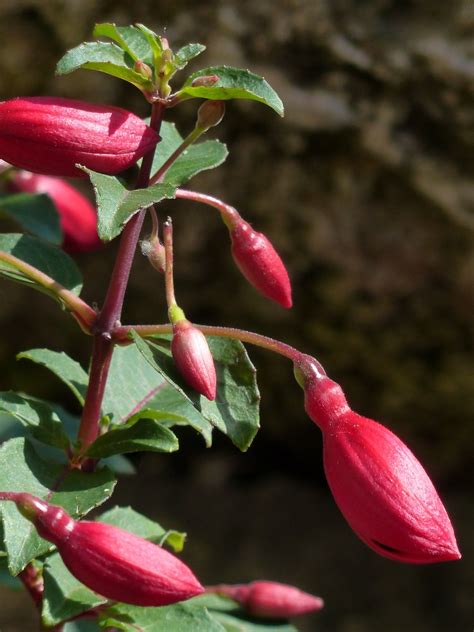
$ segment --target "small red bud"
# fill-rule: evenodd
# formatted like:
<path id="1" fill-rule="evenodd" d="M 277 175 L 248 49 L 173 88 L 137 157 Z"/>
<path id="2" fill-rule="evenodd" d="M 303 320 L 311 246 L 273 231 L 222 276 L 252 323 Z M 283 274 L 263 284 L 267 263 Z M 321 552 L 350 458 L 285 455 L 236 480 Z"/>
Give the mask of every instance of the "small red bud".
<path id="1" fill-rule="evenodd" d="M 214 400 L 216 396 L 216 373 L 213 358 L 206 339 L 203 333 L 191 324 L 188 320 L 184 319 L 174 323 L 173 328 L 173 337 L 171 345 L 172 354 L 177 367 L 188 384 L 198 392 L 210 400 Z"/>
<path id="2" fill-rule="evenodd" d="M 292 304 L 292 293 L 290 280 L 286 269 L 280 257 L 268 239 L 264 234 L 254 231 L 248 223 L 240 217 L 230 225 L 230 232 L 232 243 L 232 254 L 237 265 L 249 282 L 266 297 L 273 300 L 286 308 L 290 308 Z"/>
<path id="3" fill-rule="evenodd" d="M 319 370 L 315 360 L 306 356 L 296 365 L 304 378 L 305 408 L 309 416 L 322 430 L 325 473 L 335 500 L 352 529 L 367 545 L 381 555 L 398 561 L 414 563 L 429 563 L 456 560 L 461 557 L 449 517 L 435 488 L 423 467 L 406 445 L 386 427 L 351 410 L 340 386 Z"/>
<path id="4" fill-rule="evenodd" d="M 220 80 L 219 76 L 215 75 L 209 75 L 205 76 L 201 76 L 194 79 L 191 84 L 192 87 L 210 87 L 216 84 Z"/>
<path id="5" fill-rule="evenodd" d="M 79 164 L 96 171 L 108 174 L 116 174 L 130 167 L 159 142 L 159 136 L 137 116 L 119 107 L 92 104 L 86 102 L 55 97 L 20 97 L 0 103 L 0 157 L 17 167 L 48 175 L 83 177 L 84 173 L 74 165 Z"/>
<path id="6" fill-rule="evenodd" d="M 61 508 L 47 503 L 28 493 L 0 493 L 0 500 L 13 500 L 22 514 L 34 524 L 40 536 L 55 544 L 65 564 L 71 573 L 87 587 L 109 599 L 141 606 L 162 606 L 189 599 L 202 593 L 204 589 L 189 568 L 176 557 L 164 549 L 146 540 L 114 526 L 97 522 L 75 521 Z"/>
<path id="7" fill-rule="evenodd" d="M 221 121 L 225 113 L 225 105 L 224 101 L 214 100 L 207 100 L 202 104 L 198 110 L 196 127 L 205 130 L 218 125 Z"/>
<path id="8" fill-rule="evenodd" d="M 221 585 L 207 589 L 207 592 L 216 592 L 227 596 L 236 601 L 251 615 L 264 618 L 287 619 L 323 609 L 324 603 L 322 599 L 302 591 L 295 587 L 277 582 L 261 580 L 245 585 Z"/>
<path id="9" fill-rule="evenodd" d="M 97 217 L 95 207 L 76 189 L 60 178 L 36 174 L 25 171 L 13 173 L 9 182 L 9 186 L 12 190 L 35 194 L 44 193 L 50 196 L 59 214 L 61 227 L 64 235 L 63 248 L 69 252 L 87 252 L 97 250 L 102 244 L 97 233 Z"/>

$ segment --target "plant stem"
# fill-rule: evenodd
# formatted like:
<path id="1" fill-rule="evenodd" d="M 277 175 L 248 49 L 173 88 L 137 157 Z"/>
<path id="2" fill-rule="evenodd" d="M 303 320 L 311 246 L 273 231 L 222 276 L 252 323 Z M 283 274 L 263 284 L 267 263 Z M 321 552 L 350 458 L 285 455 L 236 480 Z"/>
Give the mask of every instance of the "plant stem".
<path id="1" fill-rule="evenodd" d="M 102 403 L 113 352 L 114 344 L 110 332 L 121 317 L 123 302 L 132 264 L 146 211 L 142 209 L 132 217 L 125 227 L 121 239 L 118 252 L 102 310 L 97 318 L 94 329 L 94 339 L 88 387 L 85 402 L 78 433 L 79 447 L 79 458 L 83 455 L 87 448 L 98 437 Z M 144 156 L 135 188 L 148 187 L 155 149 L 154 148 Z M 157 102 L 152 107 L 150 126 L 158 133 L 160 128 L 165 108 L 162 104 Z"/>
<path id="2" fill-rule="evenodd" d="M 173 251 L 173 230 L 171 218 L 168 218 L 163 225 L 163 238 L 166 257 L 165 277 L 166 299 L 169 310 L 176 305 L 176 301 L 174 287 L 174 271 L 173 266 L 174 262 Z"/>
<path id="3" fill-rule="evenodd" d="M 178 188 L 175 194 L 176 198 L 189 200 L 202 203 L 215 208 L 219 210 L 223 220 L 230 229 L 237 219 L 241 217 L 235 208 L 212 196 L 194 191 Z"/>
<path id="4" fill-rule="evenodd" d="M 304 354 L 293 347 L 281 341 L 256 333 L 235 328 L 201 325 L 193 323 L 193 326 L 197 328 L 206 335 L 224 337 L 239 340 L 268 350 L 279 354 L 294 362 L 298 361 Z M 119 342 L 126 342 L 128 337 L 129 332 L 133 330 L 143 338 L 151 337 L 155 335 L 172 333 L 172 324 L 160 324 L 154 325 L 118 326 L 112 332 L 113 338 Z"/>
<path id="5" fill-rule="evenodd" d="M 89 305 L 72 292 L 41 271 L 29 264 L 6 252 L 0 252 L 0 260 L 10 265 L 20 272 L 29 279 L 33 281 L 49 292 L 55 295 L 67 308 L 76 319 L 85 332 L 90 334 L 94 322 L 96 318 L 96 313 Z"/>

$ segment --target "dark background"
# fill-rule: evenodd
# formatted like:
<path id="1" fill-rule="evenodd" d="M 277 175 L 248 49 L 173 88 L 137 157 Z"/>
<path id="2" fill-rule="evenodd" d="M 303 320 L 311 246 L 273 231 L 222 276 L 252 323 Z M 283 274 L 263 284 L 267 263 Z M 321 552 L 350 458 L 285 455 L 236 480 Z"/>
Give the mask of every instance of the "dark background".
<path id="1" fill-rule="evenodd" d="M 456 527 L 463 561 L 428 567 L 402 565 L 378 557 L 355 538 L 332 501 L 322 470 L 320 433 L 304 414 L 302 394 L 285 360 L 251 348 L 262 394 L 262 429 L 248 454 L 242 455 L 220 437 L 208 452 L 193 433 L 182 433 L 182 452 L 173 456 L 144 456 L 138 463 L 140 477 L 123 480 L 113 501 L 128 504 L 169 526 L 189 532 L 186 558 L 204 583 L 265 578 L 294 583 L 325 598 L 326 609 L 301 623 L 301 630 L 328 632 L 468 631 L 473 627 L 472 473 L 474 252 L 473 167 L 474 14 L 471 1 L 347 0 L 172 1 L 2 0 L 0 7 L 0 97 L 47 94 L 118 104 L 146 116 L 148 110 L 138 91 L 117 80 L 86 71 L 55 79 L 53 66 L 65 50 L 88 38 L 96 21 L 142 22 L 168 37 L 173 48 L 197 40 L 209 47 L 195 67 L 225 63 L 260 72 L 278 90 L 286 106 L 285 120 L 256 102 L 231 102 L 216 135 L 228 144 L 231 154 L 222 168 L 194 179 L 192 187 L 224 198 L 271 238 L 287 263 L 293 282 L 295 307 L 289 312 L 268 303 L 249 287 L 232 264 L 226 230 L 211 210 L 181 202 L 167 203 L 163 212 L 173 212 L 177 247 L 176 281 L 179 300 L 193 321 L 247 328 L 278 337 L 319 358 L 333 378 L 342 384 L 355 410 L 387 424 L 412 447 L 434 479 Z M 72 321 L 43 296 L 0 281 L 2 342 L 0 356 L 2 389 L 17 388 L 75 406 L 65 389 L 39 368 L 12 360 L 18 351 L 40 346 L 62 349 L 86 365 L 90 346 Z M 164 322 L 165 310 L 161 278 L 138 256 L 124 312 L 124 322 Z M 85 298 L 101 303 L 113 261 L 115 242 L 100 253 L 79 258 L 85 277 Z M 33 630 L 30 604 L 22 596 L 0 590 L 0 631 Z M 193 126 L 196 101 L 170 113 L 184 134 Z"/>

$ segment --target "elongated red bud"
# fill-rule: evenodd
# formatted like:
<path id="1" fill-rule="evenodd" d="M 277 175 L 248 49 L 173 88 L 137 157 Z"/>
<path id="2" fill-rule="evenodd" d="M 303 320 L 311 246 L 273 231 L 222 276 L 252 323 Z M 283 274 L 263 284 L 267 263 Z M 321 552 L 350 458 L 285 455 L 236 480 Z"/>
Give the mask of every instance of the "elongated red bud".
<path id="1" fill-rule="evenodd" d="M 292 293 L 290 280 L 286 269 L 280 257 L 268 239 L 264 234 L 254 231 L 249 223 L 240 218 L 234 219 L 230 227 L 230 232 L 232 243 L 232 253 L 235 261 L 240 270 L 250 283 L 266 297 L 273 300 L 285 308 L 290 308 L 292 304 Z"/>
<path id="2" fill-rule="evenodd" d="M 115 174 L 131 166 L 159 142 L 159 136 L 137 116 L 121 108 L 55 97 L 20 97 L 0 103 L 0 157 L 15 166 L 46 175 L 84 177 L 84 173 L 74 165 L 81 164 L 93 170 L 107 174 Z"/>
<path id="3" fill-rule="evenodd" d="M 172 354 L 177 367 L 183 377 L 188 384 L 198 392 L 210 400 L 214 400 L 216 396 L 216 373 L 213 358 L 204 334 L 187 320 L 183 319 L 174 323 L 173 328 L 173 337 L 171 345 Z"/>
<path id="4" fill-rule="evenodd" d="M 461 557 L 449 517 L 435 488 L 423 467 L 406 445 L 386 427 L 351 410 L 340 386 L 318 370 L 316 360 L 307 356 L 296 367 L 304 377 L 305 408 L 311 419 L 321 428 L 323 435 L 324 466 L 328 483 L 338 506 L 355 533 L 370 547 L 381 555 L 398 561 L 416 563 L 429 563 L 456 560 Z"/>
<path id="5" fill-rule="evenodd" d="M 50 196 L 59 214 L 61 227 L 64 235 L 63 248 L 69 252 L 85 252 L 97 250 L 102 244 L 97 233 L 97 217 L 95 208 L 86 197 L 68 183 L 60 178 L 36 174 L 26 171 L 20 171 L 12 174 L 8 187 L 16 191 L 36 194 L 44 193 Z"/>
<path id="6" fill-rule="evenodd" d="M 69 571 L 87 587 L 109 599 L 142 606 L 162 606 L 185 600 L 202 593 L 204 589 L 189 568 L 176 557 L 161 547 L 117 527 L 97 522 L 75 521 L 61 508 L 49 504 L 29 494 L 17 493 L 0 493 L 0 500 L 13 500 L 22 514 L 34 524 L 40 536 L 54 543 Z"/>
<path id="7" fill-rule="evenodd" d="M 236 601 L 250 614 L 257 617 L 284 619 L 292 618 L 322 609 L 325 604 L 321 598 L 302 591 L 295 587 L 289 585 L 276 582 L 261 580 L 245 585 L 219 585 L 214 587 L 206 588 L 206 592 L 215 592 L 227 596 Z"/>

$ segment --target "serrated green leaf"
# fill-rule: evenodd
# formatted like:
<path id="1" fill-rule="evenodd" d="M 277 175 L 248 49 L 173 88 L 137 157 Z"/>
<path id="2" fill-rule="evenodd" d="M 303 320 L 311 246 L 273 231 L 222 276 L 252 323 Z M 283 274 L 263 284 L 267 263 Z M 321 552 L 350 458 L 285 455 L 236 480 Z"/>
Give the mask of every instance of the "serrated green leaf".
<path id="1" fill-rule="evenodd" d="M 61 250 L 43 241 L 30 236 L 19 234 L 0 234 L 0 251 L 7 253 L 40 270 L 67 289 L 79 296 L 82 286 L 82 281 L 80 272 L 75 263 L 68 255 Z M 11 280 L 22 283 L 51 296 L 56 300 L 60 300 L 54 290 L 43 286 L 28 276 L 26 272 L 19 270 L 14 263 L 0 260 L 0 274 Z"/>
<path id="2" fill-rule="evenodd" d="M 212 593 L 208 593 L 194 598 L 188 602 L 194 604 L 204 606 L 207 608 L 212 618 L 220 622 L 227 632 L 297 632 L 296 628 L 286 621 L 255 618 L 250 616 L 234 601 L 227 597 Z"/>
<path id="3" fill-rule="evenodd" d="M 123 604 L 118 604 L 101 613 L 99 620 L 101 630 L 113 626 L 131 632 L 165 632 L 221 632 L 225 632 L 225 628 L 211 616 L 205 607 L 199 605 L 195 605 L 188 601 L 168 606 L 156 608 L 145 608 Z"/>
<path id="4" fill-rule="evenodd" d="M 144 358 L 135 345 L 130 345 L 125 347 L 118 347 L 114 350 L 106 390 L 104 395 L 103 412 L 112 418 L 113 423 L 123 423 L 138 411 L 146 408 L 160 411 L 186 418 L 188 424 L 200 433 L 209 446 L 211 441 L 212 426 L 195 409 L 190 402 L 182 398 L 177 402 L 173 399 L 174 391 L 169 385 Z M 167 391 L 172 391 L 171 397 L 167 397 Z M 157 399 L 159 393 L 161 397 Z"/>
<path id="5" fill-rule="evenodd" d="M 216 337 L 206 337 L 213 356 L 217 377 L 217 392 L 215 401 L 211 401 L 195 392 L 186 385 L 177 371 L 168 348 L 148 340 L 142 339 L 134 332 L 132 336 L 139 350 L 145 358 L 167 381 L 175 390 L 175 396 L 186 400 L 213 426 L 229 437 L 240 450 L 245 451 L 251 444 L 259 428 L 259 404 L 260 398 L 255 377 L 255 370 L 249 359 L 244 346 L 238 341 Z M 155 405 L 162 403 L 164 409 L 169 410 L 166 392 L 161 391 L 155 398 Z M 154 339 L 169 346 L 169 337 L 161 336 Z"/>
<path id="6" fill-rule="evenodd" d="M 228 66 L 213 66 L 198 71 L 189 76 L 182 88 L 178 91 L 177 95 L 184 94 L 205 99 L 218 100 L 240 99 L 255 100 L 269 106 L 281 116 L 285 115 L 282 101 L 277 94 L 264 78 L 247 70 Z M 217 75 L 220 79 L 211 86 L 192 86 L 192 82 L 199 77 Z"/>
<path id="7" fill-rule="evenodd" d="M 178 50 L 174 58 L 174 62 L 177 68 L 181 70 L 194 58 L 206 50 L 206 46 L 199 43 L 191 43 L 184 46 Z"/>
<path id="8" fill-rule="evenodd" d="M 184 151 L 167 171 L 162 182 L 178 187 L 183 184 L 202 171 L 215 168 L 224 162 L 228 155 L 227 146 L 216 139 L 194 144 Z M 173 123 L 163 122 L 160 132 L 161 140 L 156 149 L 152 169 L 152 173 L 156 172 L 182 143 L 183 139 Z"/>
<path id="9" fill-rule="evenodd" d="M 0 196 L 0 212 L 17 222 L 24 230 L 44 240 L 56 245 L 61 245 L 63 238 L 58 212 L 53 202 L 49 196 L 45 194 L 16 193 L 16 194 Z"/>
<path id="10" fill-rule="evenodd" d="M 89 176 L 93 185 L 98 209 L 98 234 L 103 241 L 109 241 L 119 235 L 123 229 L 126 222 L 138 211 L 162 200 L 174 198 L 176 187 L 169 184 L 155 184 L 146 189 L 138 189 L 130 191 L 123 186 L 117 178 L 95 172 L 83 167 L 83 169 Z"/>
<path id="11" fill-rule="evenodd" d="M 115 478 L 109 470 L 105 468 L 89 473 L 73 470 L 47 462 L 40 458 L 31 443 L 23 438 L 10 439 L 0 449 L 0 490 L 5 491 L 15 491 L 28 492 L 64 508 L 76 518 L 84 515 L 110 497 L 116 482 Z M 0 512 L 3 522 L 5 547 L 8 555 L 8 564 L 11 574 L 16 575 L 33 559 L 52 549 L 53 545 L 38 536 L 32 524 L 20 515 L 13 502 L 0 502 Z"/>
<path id="12" fill-rule="evenodd" d="M 68 74 L 80 69 L 91 70 L 98 71 L 127 81 L 141 90 L 152 90 L 152 83 L 139 73 L 133 70 L 133 61 L 127 53 L 114 43 L 104 42 L 86 42 L 66 52 L 64 56 L 60 59 L 56 67 L 56 74 L 61 75 Z"/>
<path id="13" fill-rule="evenodd" d="M 32 429 L 32 436 L 36 439 L 44 443 L 64 450 L 69 447 L 69 440 L 63 429 L 61 421 L 49 404 L 37 399 L 23 395 L 18 394 L 10 391 L 0 393 L 0 411 L 12 416 L 20 421 L 23 425 Z"/>
<path id="14" fill-rule="evenodd" d="M 183 550 L 186 537 L 186 533 L 179 532 L 174 530 L 166 530 L 158 523 L 137 512 L 130 507 L 119 507 L 117 506 L 99 516 L 99 521 L 127 530 L 139 536 L 156 543 L 161 546 L 166 543 L 177 553 Z"/>
<path id="15" fill-rule="evenodd" d="M 140 60 L 146 63 L 151 63 L 153 59 L 153 55 L 150 45 L 146 36 L 139 28 L 132 26 L 119 27 L 112 23 L 101 23 L 94 26 L 93 37 L 107 37 L 115 42 L 135 61 Z"/>
<path id="16" fill-rule="evenodd" d="M 80 364 L 71 358 L 65 352 L 58 352 L 47 349 L 32 349 L 18 354 L 16 359 L 26 359 L 46 367 L 67 385 L 76 397 L 81 405 L 83 406 L 88 383 L 88 376 Z"/>
<path id="17" fill-rule="evenodd" d="M 147 411 L 147 414 L 135 416 L 122 425 L 111 426 L 108 432 L 96 439 L 94 443 L 89 447 L 86 454 L 93 458 L 100 458 L 119 454 L 143 451 L 170 453 L 179 449 L 179 443 L 175 434 L 160 423 L 159 418 L 167 419 L 167 414 L 156 411 Z"/>
<path id="18" fill-rule="evenodd" d="M 105 603 L 107 599 L 90 590 L 81 583 L 69 572 L 58 553 L 54 553 L 46 558 L 43 571 L 44 587 L 44 593 L 41 614 L 43 625 L 52 627 L 67 619 L 74 617 L 90 609 Z"/>

